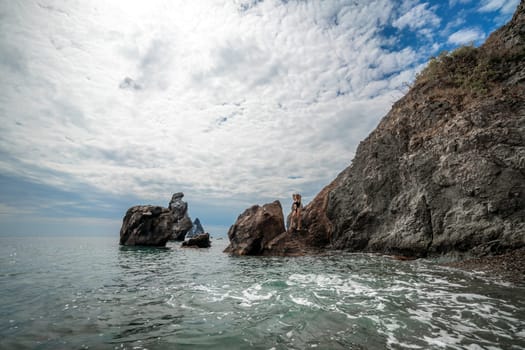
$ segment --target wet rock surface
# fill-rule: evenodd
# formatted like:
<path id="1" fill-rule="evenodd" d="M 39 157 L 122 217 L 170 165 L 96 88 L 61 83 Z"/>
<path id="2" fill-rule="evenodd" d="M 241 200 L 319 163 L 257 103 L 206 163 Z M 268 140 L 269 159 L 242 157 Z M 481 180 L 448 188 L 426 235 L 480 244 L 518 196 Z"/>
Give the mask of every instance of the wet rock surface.
<path id="1" fill-rule="evenodd" d="M 496 256 L 487 256 L 469 259 L 461 261 L 444 264 L 446 266 L 457 268 L 470 271 L 481 271 L 486 272 L 488 277 L 509 281 L 518 284 L 525 284 L 525 247 Z"/>
<path id="2" fill-rule="evenodd" d="M 207 233 L 201 233 L 183 242 L 181 246 L 183 247 L 194 248 L 209 248 L 211 245 L 210 239 L 210 235 Z"/>

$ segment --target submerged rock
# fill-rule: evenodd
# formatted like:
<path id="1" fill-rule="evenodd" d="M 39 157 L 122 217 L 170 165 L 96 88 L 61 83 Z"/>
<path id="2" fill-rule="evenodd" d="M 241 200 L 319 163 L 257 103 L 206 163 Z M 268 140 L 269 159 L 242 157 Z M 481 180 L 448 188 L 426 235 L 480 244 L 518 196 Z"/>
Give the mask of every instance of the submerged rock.
<path id="1" fill-rule="evenodd" d="M 196 218 L 194 222 L 193 221 L 192 229 L 186 234 L 186 238 L 189 238 L 205 233 L 205 232 L 199 218 Z"/>
<path id="2" fill-rule="evenodd" d="M 276 201 L 262 206 L 256 205 L 247 209 L 240 215 L 234 225 L 231 226 L 228 233 L 230 244 L 224 251 L 236 255 L 257 255 L 262 254 L 267 243 L 285 231 L 283 211 L 279 201 Z"/>
<path id="3" fill-rule="evenodd" d="M 204 248 L 208 248 L 211 246 L 210 237 L 209 233 L 202 233 L 190 238 L 182 243 L 182 247 L 187 247 Z"/>
<path id="4" fill-rule="evenodd" d="M 146 205 L 131 207 L 126 213 L 120 233 L 120 244 L 125 245 L 164 246 L 171 235 L 171 228 L 173 224 L 173 217 L 169 209 L 158 206 Z"/>
<path id="5" fill-rule="evenodd" d="M 186 235 L 192 228 L 192 223 L 190 218 L 188 214 L 188 206 L 186 202 L 181 199 L 185 196 L 181 191 L 177 193 L 173 194 L 171 201 L 169 203 L 169 209 L 172 213 L 174 222 L 172 228 L 172 234 L 170 239 L 179 241 L 183 241 Z"/>

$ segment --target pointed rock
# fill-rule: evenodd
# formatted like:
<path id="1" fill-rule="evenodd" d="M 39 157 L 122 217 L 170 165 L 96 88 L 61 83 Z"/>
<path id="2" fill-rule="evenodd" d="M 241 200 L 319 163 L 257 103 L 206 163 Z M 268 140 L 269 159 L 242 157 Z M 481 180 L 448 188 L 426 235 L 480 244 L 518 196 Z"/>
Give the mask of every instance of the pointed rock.
<path id="1" fill-rule="evenodd" d="M 199 218 L 196 218 L 194 222 L 193 223 L 192 229 L 186 234 L 186 238 L 190 238 L 205 233 L 205 232 Z"/>
<path id="2" fill-rule="evenodd" d="M 172 234 L 170 239 L 180 241 L 184 241 L 186 234 L 192 229 L 192 223 L 190 218 L 188 214 L 188 206 L 186 202 L 181 199 L 185 196 L 181 191 L 177 193 L 173 194 L 171 201 L 169 203 L 169 210 L 172 212 L 173 218 Z"/>

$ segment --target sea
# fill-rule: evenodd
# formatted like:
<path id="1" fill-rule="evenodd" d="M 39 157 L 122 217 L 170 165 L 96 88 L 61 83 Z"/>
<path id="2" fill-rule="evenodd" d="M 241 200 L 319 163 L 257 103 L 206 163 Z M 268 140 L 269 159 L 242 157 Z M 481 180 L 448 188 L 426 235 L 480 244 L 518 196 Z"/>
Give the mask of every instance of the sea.
<path id="1" fill-rule="evenodd" d="M 441 266 L 430 260 L 398 261 L 382 255 L 335 252 L 321 256 L 293 257 L 234 257 L 222 252 L 228 239 L 214 239 L 210 249 L 181 248 L 179 243 L 170 243 L 164 248 L 124 247 L 118 245 L 118 237 L 0 237 L 0 349 L 336 349 L 525 349 L 525 285 L 513 285 L 485 273 L 474 273 Z"/>

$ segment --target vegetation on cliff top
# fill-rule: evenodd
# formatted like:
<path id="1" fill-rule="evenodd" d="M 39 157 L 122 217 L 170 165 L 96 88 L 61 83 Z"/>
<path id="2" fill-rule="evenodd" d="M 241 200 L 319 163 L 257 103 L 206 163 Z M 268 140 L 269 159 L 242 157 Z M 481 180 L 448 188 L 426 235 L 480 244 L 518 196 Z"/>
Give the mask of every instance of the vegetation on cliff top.
<path id="1" fill-rule="evenodd" d="M 516 64 L 525 59 L 525 50 L 516 47 L 505 50 L 488 50 L 469 45 L 460 47 L 452 52 L 444 51 L 436 57 L 431 58 L 426 68 L 421 71 L 416 77 L 415 86 L 427 85 L 431 88 L 437 88 L 441 90 L 447 90 L 452 93 L 477 97 L 487 94 L 492 88 L 496 88 L 498 84 L 508 78 L 509 72 L 508 67 Z"/>

